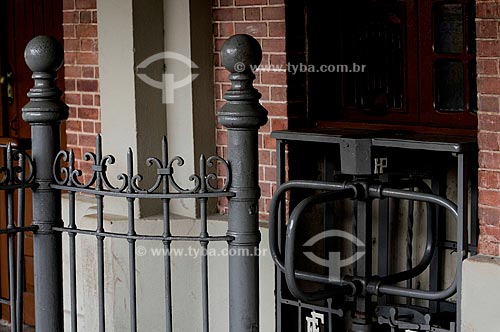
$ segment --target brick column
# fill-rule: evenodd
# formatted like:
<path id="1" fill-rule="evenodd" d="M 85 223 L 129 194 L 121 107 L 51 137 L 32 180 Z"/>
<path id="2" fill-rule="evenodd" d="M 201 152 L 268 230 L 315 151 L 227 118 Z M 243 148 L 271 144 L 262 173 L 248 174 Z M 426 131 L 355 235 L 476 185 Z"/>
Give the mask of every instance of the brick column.
<path id="1" fill-rule="evenodd" d="M 476 11 L 477 55 L 477 79 L 479 112 L 478 117 L 479 169 L 479 212 L 480 230 L 479 249 L 482 254 L 499 256 L 500 232 L 500 116 L 499 112 L 500 80 L 499 70 L 500 50 L 499 30 L 500 18 L 500 2 L 478 0 Z"/>
<path id="2" fill-rule="evenodd" d="M 65 59 L 64 58 L 65 101 L 70 108 L 70 117 L 66 123 L 67 145 L 69 149 L 74 149 L 77 164 L 76 167 L 81 168 L 89 165 L 82 161 L 82 151 L 94 151 L 96 134 L 101 132 L 100 111 L 98 52 L 97 17 L 96 0 L 64 0 L 63 13 L 64 43 Z"/>

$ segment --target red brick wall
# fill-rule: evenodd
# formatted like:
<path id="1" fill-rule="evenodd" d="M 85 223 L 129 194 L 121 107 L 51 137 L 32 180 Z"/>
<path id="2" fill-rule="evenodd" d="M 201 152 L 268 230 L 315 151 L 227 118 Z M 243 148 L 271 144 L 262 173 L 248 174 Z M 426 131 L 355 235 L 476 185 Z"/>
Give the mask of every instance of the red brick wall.
<path id="1" fill-rule="evenodd" d="M 478 100 L 479 104 L 478 123 L 479 163 L 479 211 L 480 231 L 479 248 L 481 253 L 499 256 L 500 232 L 500 116 L 499 112 L 500 80 L 499 70 L 500 50 L 499 28 L 500 20 L 500 2 L 477 0 L 476 17 L 477 48 Z"/>
<path id="2" fill-rule="evenodd" d="M 76 159 L 81 160 L 82 152 L 94 151 L 95 139 L 95 134 L 100 132 L 100 106 L 99 83 L 97 24 L 96 0 L 64 0 L 63 17 L 65 60 L 65 101 L 70 107 L 70 116 L 66 123 L 67 147 L 74 150 Z M 82 167 L 84 162 L 77 161 L 77 167 Z"/>
<path id="3" fill-rule="evenodd" d="M 224 103 L 223 94 L 230 86 L 228 79 L 228 73 L 222 66 L 220 62 L 220 50 L 224 41 L 233 34 L 244 33 L 251 35 L 259 41 L 263 49 L 262 65 L 280 65 L 284 68 L 286 64 L 285 41 L 285 9 L 284 0 L 213 0 L 214 37 L 215 53 L 215 81 L 216 107 L 217 111 Z M 257 70 L 255 85 L 262 95 L 262 103 L 269 113 L 269 123 L 261 129 L 259 135 L 259 174 L 262 196 L 260 204 L 260 219 L 263 221 L 268 219 L 268 210 L 276 179 L 275 164 L 275 142 L 269 135 L 270 131 L 284 129 L 288 126 L 287 115 L 287 76 L 286 69 L 276 71 Z M 217 130 L 217 154 L 226 157 L 227 135 L 225 130 L 218 125 Z M 224 212 L 227 204 L 221 201 L 220 208 Z"/>

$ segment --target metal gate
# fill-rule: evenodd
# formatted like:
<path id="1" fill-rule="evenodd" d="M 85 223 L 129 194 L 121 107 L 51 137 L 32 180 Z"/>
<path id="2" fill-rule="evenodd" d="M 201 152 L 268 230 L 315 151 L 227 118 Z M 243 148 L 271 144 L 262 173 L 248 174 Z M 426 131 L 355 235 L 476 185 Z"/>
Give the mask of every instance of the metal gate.
<path id="1" fill-rule="evenodd" d="M 477 166 L 474 162 L 477 155 L 475 138 L 437 136 L 329 129 L 276 131 L 271 134 L 277 141 L 278 187 L 271 202 L 269 239 L 272 256 L 277 266 L 277 331 L 318 332 L 322 331 L 383 332 L 415 331 L 456 332 L 460 330 L 462 260 L 477 252 L 478 223 L 477 218 Z M 321 153 L 324 174 L 321 180 L 306 178 L 302 171 L 294 177 L 285 172 L 285 149 L 288 144 L 289 152 L 300 148 Z M 405 264 L 402 269 L 397 270 L 389 249 L 396 237 L 392 231 L 395 221 L 406 226 L 405 246 L 397 256 L 403 257 Z M 341 217 L 333 214 L 341 201 L 350 201 L 352 212 L 346 223 L 348 229 L 342 229 Z M 455 165 L 456 202 L 447 197 L 447 177 L 448 165 Z M 414 230 L 417 226 L 425 229 L 421 253 L 414 252 Z M 395 218 L 389 207 L 403 200 L 407 207 L 402 223 L 399 211 Z M 314 227 L 313 219 L 321 220 L 316 226 L 317 233 L 308 240 L 300 234 Z M 445 283 L 445 259 L 454 262 L 448 269 L 451 279 Z M 341 246 L 331 238 L 337 237 L 352 242 L 351 247 Z M 418 220 L 414 217 L 417 202 L 422 204 L 422 218 Z M 425 274 L 428 278 L 428 284 L 418 285 L 415 279 Z M 322 206 L 320 217 L 311 213 L 312 206 Z M 447 216 L 449 224 L 453 223 L 453 232 L 446 228 Z M 303 150 L 299 150 L 298 157 L 304 159 Z M 287 202 L 287 194 L 292 196 Z"/>
<path id="2" fill-rule="evenodd" d="M 76 237 L 94 237 L 97 249 L 98 319 L 99 331 L 105 331 L 105 283 L 104 244 L 110 237 L 128 242 L 130 290 L 130 331 L 137 331 L 136 241 L 156 241 L 162 243 L 164 250 L 164 294 L 166 325 L 163 330 L 172 332 L 172 268 L 169 250 L 174 241 L 198 242 L 201 249 L 202 313 L 199 326 L 203 332 L 209 331 L 209 316 L 208 277 L 209 261 L 206 251 L 212 241 L 227 241 L 229 250 L 229 323 L 231 332 L 258 332 L 258 258 L 256 254 L 260 239 L 258 224 L 258 201 L 259 197 L 257 151 L 258 147 L 257 130 L 267 122 L 267 111 L 259 104 L 260 94 L 251 85 L 255 77 L 251 70 L 261 62 L 262 52 L 256 40 L 246 35 L 237 35 L 227 40 L 222 49 L 222 61 L 229 71 L 232 87 L 225 95 L 227 103 L 219 112 L 219 122 L 228 129 L 228 159 L 200 156 L 199 173 L 188 178 L 192 184 L 189 188 L 181 187 L 174 173 L 184 162 L 181 157 L 168 155 L 166 138 L 162 142 L 162 155 L 148 158 L 146 162 L 157 173 L 153 186 L 146 188 L 141 185 L 142 176 L 134 171 L 134 152 L 129 150 L 127 156 L 127 168 L 118 176 L 119 186 L 108 179 L 108 166 L 115 162 L 115 157 L 102 151 L 102 138 L 97 136 L 95 153 L 85 153 L 84 159 L 92 163 L 90 174 L 85 174 L 75 166 L 74 152 L 60 150 L 60 125 L 68 116 L 68 108 L 60 99 L 62 92 L 55 87 L 56 72 L 63 62 L 63 49 L 53 38 L 40 36 L 32 40 L 26 48 L 25 59 L 33 74 L 34 86 L 28 94 L 30 101 L 23 109 L 23 119 L 32 126 L 32 145 L 30 153 L 8 145 L 5 150 L 6 164 L 1 169 L 0 189 L 7 194 L 7 228 L 0 231 L 8 237 L 10 297 L 1 301 L 11 306 L 11 331 L 22 331 L 23 310 L 22 293 L 24 271 L 22 259 L 24 233 L 32 231 L 34 240 L 35 306 L 36 330 L 43 332 L 63 331 L 62 233 L 68 233 L 71 331 L 78 331 L 76 286 L 79 280 L 76 270 Z M 173 235 L 171 231 L 170 202 L 179 199 L 194 199 L 199 207 L 200 236 Z M 143 235 L 136 231 L 134 206 L 137 199 L 160 200 L 163 208 L 163 233 L 155 235 Z M 110 196 L 126 200 L 128 208 L 128 230 L 123 233 L 108 232 L 104 225 L 104 198 Z M 228 197 L 229 220 L 227 234 L 209 234 L 207 226 L 207 201 L 212 198 Z M 94 196 L 97 208 L 97 222 L 94 230 L 82 229 L 75 219 L 75 196 L 78 192 Z M 24 226 L 24 190 L 33 190 L 33 220 L 31 226 Z M 63 221 L 61 215 L 61 191 L 67 191 L 69 199 L 69 219 Z M 220 181 L 216 169 L 223 170 L 227 182 Z M 14 196 L 17 196 L 17 222 L 14 211 Z"/>

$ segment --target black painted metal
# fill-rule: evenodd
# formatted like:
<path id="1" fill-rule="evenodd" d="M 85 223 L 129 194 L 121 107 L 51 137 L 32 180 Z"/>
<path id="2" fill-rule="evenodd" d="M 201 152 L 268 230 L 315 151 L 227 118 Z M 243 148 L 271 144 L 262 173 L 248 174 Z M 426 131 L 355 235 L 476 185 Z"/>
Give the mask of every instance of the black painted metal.
<path id="1" fill-rule="evenodd" d="M 295 260 L 296 238 L 297 228 L 300 216 L 303 214 L 305 209 L 312 205 L 343 199 L 352 198 L 356 197 L 356 192 L 351 188 L 345 188 L 345 189 L 333 191 L 318 195 L 309 197 L 300 202 L 292 211 L 287 226 L 285 246 L 285 261 L 283 265 L 285 268 L 285 278 L 291 292 L 295 297 L 303 301 L 314 301 L 320 299 L 326 299 L 336 295 L 353 293 L 352 285 L 348 285 L 328 291 L 305 292 L 300 289 L 295 274 Z M 332 276 L 328 276 L 329 283 L 342 281 L 339 279 L 332 279 Z"/>
<path id="2" fill-rule="evenodd" d="M 24 246 L 24 232 L 32 231 L 34 237 L 36 330 L 44 332 L 63 332 L 62 261 L 61 233 L 68 233 L 69 257 L 70 327 L 73 332 L 78 331 L 77 286 L 79 279 L 76 268 L 77 251 L 76 236 L 92 236 L 96 238 L 97 257 L 98 331 L 106 332 L 105 264 L 104 259 L 106 238 L 122 239 L 128 242 L 130 290 L 130 331 L 137 331 L 138 326 L 136 266 L 136 244 L 137 240 L 162 242 L 164 251 L 165 332 L 173 332 L 172 311 L 172 263 L 170 257 L 170 247 L 173 241 L 186 241 L 200 244 L 201 250 L 201 306 L 200 329 L 209 332 L 209 259 L 207 251 L 211 242 L 218 241 L 227 242 L 229 247 L 229 274 L 230 332 L 257 332 L 259 328 L 258 250 L 260 239 L 258 224 L 258 201 L 260 194 L 258 183 L 258 129 L 267 122 L 267 112 L 259 103 L 260 94 L 253 86 L 254 75 L 251 69 L 260 64 L 262 53 L 259 43 L 249 35 L 235 35 L 225 43 L 222 50 L 222 61 L 229 71 L 232 88 L 224 95 L 228 102 L 219 112 L 220 123 L 228 129 L 228 161 L 216 156 L 209 157 L 201 156 L 199 162 L 199 173 L 189 176 L 191 187 L 181 187 L 174 176 L 175 169 L 183 166 L 184 160 L 178 156 L 169 158 L 166 137 L 162 141 L 162 156 L 148 158 L 145 163 L 157 172 L 154 183 L 148 186 L 142 184 L 143 176 L 134 172 L 134 152 L 129 149 L 127 155 L 127 170 L 118 175 L 118 184 L 108 179 L 108 168 L 115 163 L 115 156 L 103 154 L 101 135 L 96 136 L 95 152 L 84 153 L 84 159 L 92 164 L 90 175 L 77 168 L 73 151 L 60 150 L 60 125 L 68 116 L 68 108 L 60 99 L 62 92 L 55 86 L 56 72 L 63 62 L 63 48 L 51 37 L 38 36 L 28 44 L 25 54 L 26 61 L 33 73 L 35 85 L 28 94 L 31 100 L 23 109 L 23 119 L 32 126 L 32 157 L 22 150 L 5 147 L 6 165 L 0 168 L 0 189 L 7 194 L 7 228 L 0 231 L 8 237 L 10 293 L 9 299 L 0 299 L 1 303 L 9 304 L 11 308 L 12 332 L 21 331 L 23 319 L 22 304 L 24 268 L 22 262 Z M 200 236 L 173 235 L 171 231 L 170 202 L 179 199 L 196 199 L 200 213 Z M 137 233 L 134 206 L 136 199 L 155 199 L 163 202 L 163 233 L 156 236 Z M 112 196 L 126 200 L 128 208 L 128 226 L 126 232 L 120 233 L 106 231 L 104 197 Z M 227 234 L 209 235 L 207 209 L 208 199 L 229 198 L 229 221 Z M 75 217 L 76 193 L 93 194 L 97 208 L 96 230 L 80 228 Z M 24 190 L 33 189 L 33 226 L 24 226 Z M 69 203 L 68 220 L 64 223 L 61 217 L 61 193 L 64 189 L 68 194 Z M 14 222 L 14 196 L 18 196 L 18 221 Z M 219 175 L 223 175 L 226 180 L 221 182 Z M 14 245 L 16 240 L 18 244 L 16 254 Z"/>
<path id="3" fill-rule="evenodd" d="M 225 241 L 229 243 L 235 239 L 229 235 L 212 236 L 208 234 L 207 225 L 206 203 L 209 198 L 235 196 L 228 189 L 229 181 L 220 188 L 216 187 L 218 178 L 216 174 L 208 171 L 219 164 L 225 169 L 227 178 L 231 180 L 231 174 L 227 162 L 220 157 L 200 158 L 200 175 L 194 174 L 190 176 L 191 188 L 183 188 L 176 181 L 174 175 L 176 167 L 182 167 L 184 160 L 177 156 L 169 159 L 166 138 L 162 140 L 162 158 L 147 158 L 147 165 L 156 168 L 156 179 L 149 188 L 141 188 L 142 175 L 133 172 L 134 154 L 129 148 L 127 155 L 127 171 L 118 175 L 120 185 L 113 185 L 107 176 L 108 166 L 114 164 L 115 158 L 110 155 L 103 155 L 101 136 L 96 137 L 96 153 L 85 153 L 86 159 L 92 161 L 92 171 L 85 184 L 82 179 L 83 172 L 75 167 L 75 158 L 72 151 L 60 151 L 54 161 L 52 170 L 55 182 L 51 187 L 56 189 L 69 191 L 70 195 L 70 219 L 68 227 L 53 227 L 55 231 L 69 233 L 70 261 L 70 289 L 72 305 L 72 329 L 77 330 L 76 291 L 77 278 L 75 272 L 75 262 L 76 256 L 74 240 L 76 235 L 92 235 L 96 237 L 98 252 L 97 270 L 99 302 L 99 331 L 106 331 L 105 316 L 104 278 L 105 274 L 104 255 L 104 242 L 106 238 L 115 238 L 127 240 L 129 245 L 130 309 L 130 331 L 137 331 L 136 271 L 136 241 L 162 241 L 168 257 L 171 241 L 184 241 L 199 242 L 202 249 L 202 304 L 203 315 L 202 319 L 203 331 L 208 331 L 208 258 L 206 254 L 209 242 L 216 241 Z M 199 236 L 191 236 L 171 235 L 170 230 L 169 203 L 172 199 L 189 198 L 196 199 L 200 207 L 200 224 L 201 230 Z M 144 235 L 137 233 L 135 225 L 134 200 L 139 199 L 159 199 L 163 201 L 164 230 L 162 235 Z M 106 232 L 104 224 L 104 209 L 103 198 L 107 196 L 116 196 L 127 200 L 128 208 L 128 229 L 126 233 Z M 79 229 L 74 218 L 74 192 L 94 192 L 98 206 L 96 230 Z M 165 330 L 172 331 L 171 272 L 170 258 L 164 260 L 165 280 L 165 296 L 167 315 Z"/>
<path id="4" fill-rule="evenodd" d="M 229 79 L 232 83 L 231 87 L 224 96 L 227 102 L 220 111 L 218 117 L 220 124 L 228 129 L 228 159 L 233 175 L 229 190 L 236 195 L 229 199 L 229 225 L 227 235 L 235 238 L 230 244 L 230 249 L 242 250 L 251 253 L 256 251 L 260 242 L 258 201 L 260 196 L 260 189 L 258 185 L 258 129 L 267 122 L 267 111 L 258 103 L 261 95 L 253 86 L 254 75 L 252 69 L 260 64 L 262 56 L 262 51 L 257 41 L 248 35 L 237 35 L 230 38 L 223 46 L 221 52 L 222 62 L 226 69 L 231 72 Z M 229 260 L 229 323 L 231 332 L 259 331 L 259 299 L 258 292 L 259 286 L 258 269 L 259 257 L 255 255 L 230 255 Z"/>
<path id="5" fill-rule="evenodd" d="M 68 118 L 68 107 L 59 99 L 62 93 L 55 85 L 56 72 L 63 63 L 63 48 L 54 38 L 39 36 L 30 41 L 25 50 L 25 61 L 33 73 L 34 86 L 28 94 L 30 101 L 22 110 L 23 120 L 31 124 L 32 150 L 32 158 L 37 167 L 34 180 L 37 186 L 33 190 L 32 200 L 33 208 L 33 220 L 32 224 L 39 227 L 33 236 L 35 287 L 35 321 L 38 331 L 45 332 L 63 332 L 62 275 L 62 251 L 61 234 L 52 228 L 62 225 L 61 208 L 61 195 L 60 191 L 49 186 L 53 183 L 52 165 L 56 155 L 60 148 L 60 123 Z"/>
<path id="6" fill-rule="evenodd" d="M 0 303 L 7 304 L 10 308 L 11 332 L 23 331 L 23 306 L 24 282 L 24 240 L 25 232 L 32 232 L 36 230 L 38 226 L 25 226 L 25 217 L 24 213 L 25 203 L 25 191 L 32 188 L 36 185 L 34 181 L 35 168 L 32 160 L 26 150 L 14 149 L 10 143 L 9 145 L 0 147 L 1 153 L 4 163 L 0 168 L 0 190 L 6 195 L 6 210 L 2 212 L 6 218 L 7 224 L 5 229 L 0 229 L 0 234 L 5 234 L 7 239 L 8 263 L 9 293 L 9 298 L 0 298 Z M 13 215 L 17 207 L 17 218 Z"/>
<path id="7" fill-rule="evenodd" d="M 272 132 L 272 136 L 277 138 L 278 173 L 280 181 L 271 203 L 270 220 L 270 239 L 271 253 L 279 271 L 277 279 L 277 330 L 303 329 L 304 304 L 316 304 L 311 310 L 329 315 L 324 324 L 325 330 L 332 330 L 333 323 L 342 330 L 359 332 L 364 331 L 396 331 L 408 329 L 418 331 L 460 331 L 460 290 L 462 261 L 470 253 L 474 253 L 477 233 L 477 211 L 474 207 L 477 202 L 472 202 L 473 211 L 470 218 L 471 236 L 468 235 L 468 185 L 469 179 L 468 162 L 475 157 L 476 143 L 474 138 L 375 132 L 361 132 L 350 130 L 317 129 L 313 130 Z M 298 258 L 296 235 L 300 219 L 305 223 L 304 211 L 307 206 L 323 203 L 330 197 L 332 201 L 346 197 L 344 193 L 351 188 L 350 196 L 354 201 L 353 234 L 370 248 L 364 252 L 366 259 L 357 259 L 352 275 L 340 275 L 336 279 L 324 274 L 295 269 L 295 263 Z M 390 273 L 389 245 L 392 241 L 389 236 L 390 201 L 404 200 L 409 202 L 409 214 L 415 201 L 426 203 L 426 239 L 423 253 L 419 264 L 413 265 L 413 224 L 421 221 L 413 220 L 413 214 L 407 217 L 406 271 Z M 338 165 L 328 166 L 328 170 L 335 174 L 324 176 L 329 181 L 301 180 L 292 179 L 285 183 L 284 155 L 280 152 L 288 145 L 292 150 L 296 142 L 302 144 L 320 144 L 325 154 L 333 154 L 339 151 Z M 450 160 L 455 157 L 457 168 L 457 205 L 446 198 L 443 192 L 435 192 L 435 176 L 440 168 L 445 169 L 442 178 L 446 182 L 446 154 Z M 444 248 L 454 248 L 459 252 L 455 255 L 456 267 L 454 280 L 445 289 L 441 288 L 444 265 L 435 261 L 442 255 Z M 378 216 L 383 219 L 378 224 L 377 247 L 378 273 L 372 274 L 372 233 L 372 215 L 371 208 L 373 200 L 380 200 Z M 317 196 L 306 197 L 290 208 L 286 234 L 282 229 L 286 219 L 282 212 L 286 193 L 303 190 L 315 192 Z M 456 222 L 456 241 L 450 241 L 435 231 L 443 225 L 446 211 Z M 427 271 L 431 266 L 429 289 L 421 289 L 409 281 Z M 282 323 L 290 320 L 289 315 L 292 307 L 297 307 L 298 322 L 296 326 Z M 424 299 L 429 301 L 429 307 L 417 307 L 413 299 Z M 331 306 L 337 309 L 339 318 L 333 319 L 331 315 Z M 305 284 L 307 288 L 324 289 L 311 293 L 301 289 Z M 449 298 L 457 292 L 457 304 L 449 302 Z M 477 188 L 472 184 L 472 199 L 477 198 Z M 338 149 L 325 149 L 325 143 L 337 145 Z M 422 179 L 433 179 L 432 190 Z M 328 286 L 298 283 L 298 279 Z M 406 301 L 394 301 L 393 297 L 404 297 Z M 407 280 L 405 287 L 395 284 Z M 379 297 L 378 301 L 372 301 L 372 295 Z M 385 157 L 384 163 L 375 159 Z M 336 296 L 340 293 L 354 296 Z"/>

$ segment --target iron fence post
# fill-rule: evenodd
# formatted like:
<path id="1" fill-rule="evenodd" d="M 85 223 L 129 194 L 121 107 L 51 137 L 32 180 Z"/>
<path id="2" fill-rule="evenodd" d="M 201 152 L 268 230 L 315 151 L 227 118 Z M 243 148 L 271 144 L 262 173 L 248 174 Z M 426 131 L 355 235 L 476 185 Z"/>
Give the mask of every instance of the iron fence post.
<path id="1" fill-rule="evenodd" d="M 258 185 L 258 129 L 267 122 L 267 111 L 258 103 L 261 95 L 253 86 L 254 75 L 252 69 L 257 67 L 260 63 L 262 58 L 262 51 L 258 42 L 249 35 L 234 35 L 224 43 L 221 52 L 222 63 L 230 73 L 229 78 L 232 84 L 231 89 L 226 92 L 224 96 L 227 102 L 221 109 L 218 115 L 219 123 L 228 129 L 228 160 L 232 174 L 230 186 L 230 191 L 234 192 L 235 196 L 229 199 L 228 212 L 229 222 L 227 234 L 235 238 L 229 245 L 229 318 L 230 332 L 259 332 L 259 265 L 258 249 L 260 241 L 258 200 L 260 196 L 260 189 Z"/>
<path id="2" fill-rule="evenodd" d="M 31 125 L 32 145 L 32 158 L 36 167 L 35 182 L 36 186 L 33 190 L 32 200 L 33 204 L 33 224 L 39 228 L 34 232 L 33 241 L 34 259 L 35 323 L 37 332 L 63 332 L 62 248 L 61 243 L 61 234 L 52 230 L 52 226 L 62 226 L 61 213 L 61 198 L 60 191 L 50 187 L 53 181 L 52 165 L 56 155 L 60 148 L 60 123 L 68 117 L 68 107 L 60 99 L 62 92 L 55 86 L 56 73 L 62 64 L 64 55 L 62 46 L 53 38 L 39 35 L 30 41 L 25 50 L 25 61 L 33 73 L 34 86 L 28 93 L 30 101 L 22 110 L 22 118 Z"/>

